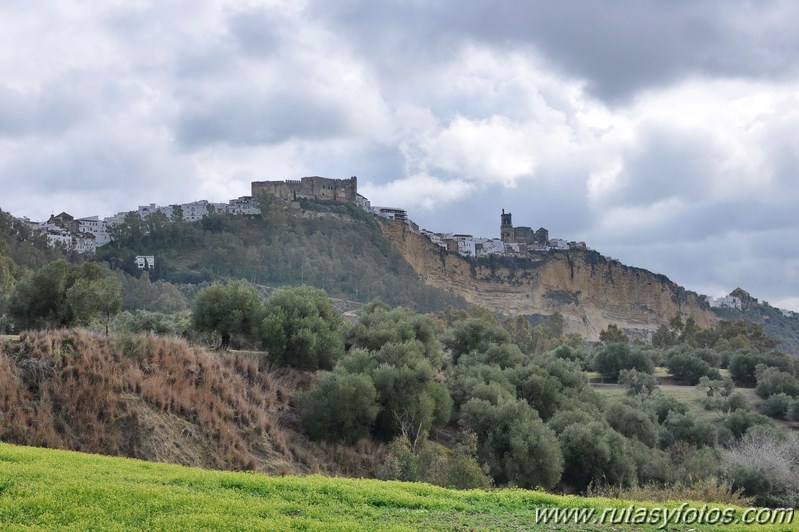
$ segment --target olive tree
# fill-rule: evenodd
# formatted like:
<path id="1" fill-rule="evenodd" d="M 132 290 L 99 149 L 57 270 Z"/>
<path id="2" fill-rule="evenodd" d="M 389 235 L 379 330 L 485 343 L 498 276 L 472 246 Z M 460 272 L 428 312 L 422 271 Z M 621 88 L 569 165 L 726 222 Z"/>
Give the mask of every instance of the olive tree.
<path id="1" fill-rule="evenodd" d="M 221 337 L 221 349 L 227 349 L 233 334 L 250 335 L 261 310 L 261 305 L 256 290 L 244 280 L 231 282 L 227 284 L 215 284 L 199 292 L 195 301 L 193 312 L 193 325 L 198 331 L 217 332 Z"/>
<path id="2" fill-rule="evenodd" d="M 270 358 L 278 364 L 303 369 L 331 369 L 344 352 L 343 331 L 343 320 L 333 307 L 327 294 L 324 290 L 306 286 L 281 289 L 275 292 L 265 304 L 262 318 L 258 324 L 257 333 Z"/>

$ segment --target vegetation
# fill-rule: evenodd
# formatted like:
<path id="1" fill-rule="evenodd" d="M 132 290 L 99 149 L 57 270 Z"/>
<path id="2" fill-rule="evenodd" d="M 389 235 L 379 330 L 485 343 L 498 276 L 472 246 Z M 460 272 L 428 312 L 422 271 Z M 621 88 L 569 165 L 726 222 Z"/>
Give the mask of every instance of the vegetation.
<path id="1" fill-rule="evenodd" d="M 606 507 L 625 508 L 631 501 L 608 499 L 588 499 L 520 490 L 456 491 L 423 484 L 311 476 L 301 477 L 271 477 L 254 474 L 211 471 L 125 459 L 0 444 L 0 475 L 3 495 L 0 499 L 0 528 L 65 528 L 88 529 L 124 528 L 143 529 L 287 529 L 292 528 L 365 530 L 454 529 L 526 529 L 534 526 L 536 511 L 545 508 L 593 508 L 600 512 Z M 777 528 L 759 525 L 750 528 L 764 531 Z M 747 530 L 741 525 L 731 525 L 728 530 Z M 794 530 L 795 525 L 781 525 L 782 530 Z M 701 503 L 691 503 L 686 507 L 700 509 Z M 667 507 L 676 508 L 679 503 L 666 503 Z M 648 529 L 634 524 L 630 529 Z M 541 527 L 550 530 L 552 523 Z"/>
<path id="2" fill-rule="evenodd" d="M 280 365 L 306 369 L 331 369 L 344 352 L 342 331 L 343 321 L 339 314 L 335 312 L 327 295 L 323 290 L 307 287 L 285 288 L 274 293 L 265 304 L 262 317 L 257 327 L 257 334 L 272 360 Z"/>
<path id="3" fill-rule="evenodd" d="M 678 316 L 657 331 L 651 346 L 631 341 L 616 325 L 609 325 L 596 346 L 566 332 L 562 315 L 544 319 L 500 318 L 480 308 L 447 307 L 435 316 L 373 300 L 346 322 L 323 289 L 306 286 L 271 289 L 244 281 L 221 281 L 234 275 L 275 283 L 308 281 L 345 296 L 380 293 L 418 308 L 437 308 L 444 301 L 412 279 L 387 246 L 379 258 L 352 229 L 352 223 L 376 239 L 378 251 L 385 243 L 374 220 L 349 207 L 306 202 L 295 216 L 280 205 L 264 202 L 264 216 L 246 219 L 213 214 L 194 226 L 156 216 L 143 220 L 133 216 L 117 229 L 117 241 L 102 254 L 116 270 L 57 259 L 29 269 L 11 256 L 11 250 L 31 263 L 40 250 L 6 243 L 0 247 L 0 310 L 4 329 L 86 326 L 116 334 L 103 338 L 84 331 L 27 332 L 0 347 L 0 438 L 14 442 L 175 461 L 222 468 L 350 474 L 468 488 L 516 486 L 572 493 L 669 493 L 673 488 L 730 501 L 749 496 L 765 504 L 790 504 L 793 485 L 783 478 L 767 482 L 772 467 L 795 450 L 778 428 L 799 416 L 797 366 L 758 325 L 726 321 L 706 330 Z M 180 340 L 138 334 L 180 335 L 195 342 L 207 333 L 218 335 L 223 351 L 211 354 Z M 128 256 L 144 249 L 164 256 L 155 271 L 134 271 Z M 767 463 L 752 458 L 755 447 L 774 459 Z M 356 251 L 367 270 L 339 250 Z M 7 235 L 25 227 L 0 225 Z M 349 266 L 360 276 L 338 273 Z M 253 353 L 231 352 L 228 348 L 247 348 Z M 215 256 L 217 244 L 228 253 Z"/>
<path id="4" fill-rule="evenodd" d="M 122 303 L 121 289 L 117 281 L 95 263 L 84 263 L 81 267 L 70 264 L 62 259 L 48 264 L 38 271 L 25 277 L 16 285 L 8 303 L 8 311 L 17 326 L 23 328 L 42 328 L 50 326 L 68 326 L 87 323 L 97 316 L 102 316 L 107 326 L 112 316 L 118 312 Z"/>
<path id="5" fill-rule="evenodd" d="M 332 296 L 364 302 L 378 298 L 392 305 L 403 305 L 422 310 L 441 310 L 451 305 L 464 306 L 463 300 L 447 292 L 424 285 L 410 265 L 385 237 L 374 217 L 353 205 L 306 201 L 298 211 L 264 197 L 261 201 L 262 215 L 253 217 L 213 214 L 196 223 L 170 221 L 162 216 L 150 216 L 145 221 L 135 216 L 126 217 L 125 222 L 115 227 L 115 242 L 99 249 L 97 258 L 133 276 L 141 275 L 132 262 L 135 256 L 144 253 L 157 256 L 156 267 L 150 274 L 152 281 L 167 281 L 177 285 L 202 283 L 228 279 L 246 279 L 254 283 L 273 286 L 308 285 L 323 289 Z"/>
<path id="6" fill-rule="evenodd" d="M 243 281 L 234 281 L 226 285 L 215 284 L 201 291 L 196 298 L 193 311 L 193 321 L 194 327 L 201 331 L 216 332 L 221 335 L 221 349 L 227 349 L 233 334 L 252 335 L 253 327 L 261 311 L 261 305 L 256 291 L 247 283 Z"/>

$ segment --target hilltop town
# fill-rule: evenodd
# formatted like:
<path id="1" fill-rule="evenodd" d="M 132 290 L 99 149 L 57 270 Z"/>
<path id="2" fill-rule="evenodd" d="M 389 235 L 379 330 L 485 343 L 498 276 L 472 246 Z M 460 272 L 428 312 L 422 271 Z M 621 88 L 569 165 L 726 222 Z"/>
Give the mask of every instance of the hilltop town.
<path id="1" fill-rule="evenodd" d="M 205 200 L 162 206 L 154 204 L 139 206 L 137 210 L 120 212 L 102 219 L 97 216 L 76 218 L 65 212 L 52 216 L 46 222 L 35 222 L 25 218 L 19 218 L 36 232 L 46 235 L 49 245 L 78 253 L 95 253 L 98 248 L 113 241 L 115 228 L 133 216 L 146 219 L 152 216 L 161 216 L 172 222 L 196 222 L 212 214 L 226 214 L 238 216 L 252 216 L 261 214 L 258 197 L 265 195 L 285 204 L 296 206 L 301 200 L 352 204 L 375 216 L 404 223 L 412 231 L 421 235 L 448 252 L 456 253 L 466 258 L 482 258 L 491 256 L 528 257 L 540 254 L 575 250 L 588 251 L 592 249 L 584 242 L 551 237 L 545 227 L 513 226 L 512 213 L 502 210 L 500 216 L 499 237 L 478 237 L 468 234 L 434 232 L 420 227 L 410 219 L 406 210 L 398 207 L 374 206 L 357 189 L 357 177 L 338 179 L 312 176 L 294 180 L 256 181 L 251 183 L 251 195 L 237 198 L 224 203 L 216 203 Z M 712 308 L 741 309 L 744 304 L 739 293 L 735 292 L 720 298 L 704 297 Z M 135 256 L 136 265 L 141 269 L 152 268 L 156 258 L 151 255 Z M 782 310 L 785 317 L 795 317 L 795 312 Z M 620 264 L 617 259 L 605 257 L 608 262 Z"/>

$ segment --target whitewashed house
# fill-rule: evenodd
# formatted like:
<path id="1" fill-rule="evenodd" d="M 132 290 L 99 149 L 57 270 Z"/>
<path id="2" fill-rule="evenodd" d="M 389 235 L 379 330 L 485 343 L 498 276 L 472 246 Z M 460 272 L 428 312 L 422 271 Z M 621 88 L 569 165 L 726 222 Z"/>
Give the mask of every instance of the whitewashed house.
<path id="1" fill-rule="evenodd" d="M 155 263 L 154 256 L 136 256 L 135 261 L 137 268 L 142 269 L 152 269 Z"/>

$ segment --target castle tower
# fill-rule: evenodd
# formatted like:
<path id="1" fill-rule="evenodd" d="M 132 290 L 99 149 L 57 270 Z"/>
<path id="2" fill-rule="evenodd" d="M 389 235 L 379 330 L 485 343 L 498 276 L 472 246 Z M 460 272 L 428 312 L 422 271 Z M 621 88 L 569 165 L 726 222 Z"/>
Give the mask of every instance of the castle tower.
<path id="1" fill-rule="evenodd" d="M 504 242 L 514 242 L 514 232 L 511 219 L 511 213 L 505 213 L 503 208 L 501 216 L 501 225 L 500 229 L 501 239 Z"/>

